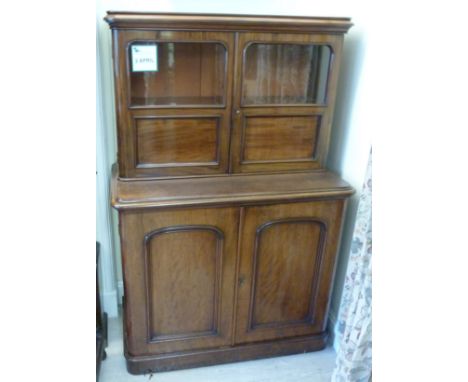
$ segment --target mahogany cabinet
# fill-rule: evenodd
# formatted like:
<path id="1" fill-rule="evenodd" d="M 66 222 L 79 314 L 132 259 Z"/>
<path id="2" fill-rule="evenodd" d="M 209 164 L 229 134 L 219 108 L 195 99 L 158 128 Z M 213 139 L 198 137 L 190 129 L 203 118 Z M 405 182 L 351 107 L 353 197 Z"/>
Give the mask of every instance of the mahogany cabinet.
<path id="1" fill-rule="evenodd" d="M 119 212 L 125 295 L 124 317 L 126 355 L 128 370 L 133 373 L 167 370 L 322 349 L 327 339 L 326 325 L 328 309 L 337 251 L 347 197 L 355 191 L 335 175 L 325 171 L 285 174 L 218 177 L 215 181 L 210 177 L 130 182 L 119 179 L 115 167 L 113 176 L 112 203 Z"/>
<path id="2" fill-rule="evenodd" d="M 354 191 L 346 182 L 325 169 L 344 33 L 352 26 L 348 18 L 311 18 L 297 17 L 130 13 L 108 12 L 106 19 L 112 28 L 117 119 L 118 161 L 113 170 L 112 205 L 118 210 L 124 281 L 124 335 L 127 366 L 131 373 L 167 370 L 322 349 L 327 341 L 327 315 L 342 224 L 348 198 Z"/>
<path id="3" fill-rule="evenodd" d="M 323 167 L 327 157 L 338 74 L 344 34 L 352 24 L 345 18 L 321 18 L 250 16 L 120 13 L 109 12 L 106 19 L 112 29 L 119 153 L 119 176 L 123 178 L 197 176 L 237 173 L 266 173 L 314 169 Z"/>

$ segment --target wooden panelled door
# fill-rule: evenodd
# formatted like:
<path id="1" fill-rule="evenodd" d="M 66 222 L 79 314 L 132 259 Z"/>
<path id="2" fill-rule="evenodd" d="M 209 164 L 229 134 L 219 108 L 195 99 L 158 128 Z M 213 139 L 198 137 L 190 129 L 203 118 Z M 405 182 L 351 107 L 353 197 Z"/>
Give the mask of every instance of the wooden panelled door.
<path id="1" fill-rule="evenodd" d="M 233 172 L 265 172 L 315 169 L 321 167 L 326 154 L 330 130 L 331 102 L 334 98 L 334 88 L 338 73 L 335 57 L 341 53 L 341 41 L 338 36 L 289 34 L 255 33 L 239 33 L 236 48 L 236 69 L 233 108 L 233 129 L 231 147 L 231 167 Z"/>
<path id="2" fill-rule="evenodd" d="M 234 290 L 239 208 L 206 208 L 164 211 L 124 212 L 121 217 L 121 231 L 123 235 L 122 249 L 125 274 L 126 330 L 129 334 L 127 348 L 130 355 L 154 354 L 225 346 L 231 344 Z"/>
<path id="3" fill-rule="evenodd" d="M 306 335 L 318 334 L 325 330 L 325 319 L 332 276 L 343 209 L 343 201 L 320 201 L 308 203 L 296 203 L 265 206 L 245 207 L 243 214 L 243 223 L 241 227 L 240 260 L 239 268 L 236 331 L 235 343 L 243 343 Z"/>
<path id="4" fill-rule="evenodd" d="M 123 47 L 125 54 L 120 54 L 115 67 L 121 80 L 117 89 L 118 104 L 127 106 L 120 111 L 119 131 L 120 175 L 124 177 L 181 176 L 227 173 L 229 164 L 229 150 L 234 40 L 233 33 L 220 32 L 150 31 L 134 30 L 119 31 L 113 46 Z M 155 58 L 154 66 L 140 71 L 138 64 L 138 53 L 148 51 L 146 55 Z"/>

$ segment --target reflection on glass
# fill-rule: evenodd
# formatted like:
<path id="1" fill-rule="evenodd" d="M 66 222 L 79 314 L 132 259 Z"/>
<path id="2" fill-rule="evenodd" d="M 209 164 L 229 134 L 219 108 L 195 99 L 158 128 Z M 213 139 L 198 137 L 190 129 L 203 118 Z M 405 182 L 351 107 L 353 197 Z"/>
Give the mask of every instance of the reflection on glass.
<path id="1" fill-rule="evenodd" d="M 259 104 L 320 104 L 325 103 L 327 81 L 331 56 L 331 50 L 329 46 L 323 45 L 279 44 L 267 44 L 253 43 L 245 49 L 242 98 L 242 105 Z"/>
<path id="2" fill-rule="evenodd" d="M 130 102 L 132 106 L 165 105 L 169 106 L 180 105 L 220 105 L 224 104 L 226 62 L 226 49 L 221 43 L 149 42 L 133 42 L 129 47 L 128 53 L 129 57 L 130 87 Z M 156 67 L 147 67 L 140 71 L 137 61 L 139 59 L 143 60 L 148 57 L 138 57 L 134 49 L 146 44 L 157 47 L 147 51 L 152 52 L 156 51 Z"/>

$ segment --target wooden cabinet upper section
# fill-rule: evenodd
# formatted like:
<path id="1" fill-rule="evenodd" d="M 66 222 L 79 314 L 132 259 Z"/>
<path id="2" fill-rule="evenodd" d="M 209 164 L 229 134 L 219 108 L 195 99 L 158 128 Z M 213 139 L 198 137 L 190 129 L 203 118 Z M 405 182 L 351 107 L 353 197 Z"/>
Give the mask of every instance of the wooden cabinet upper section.
<path id="1" fill-rule="evenodd" d="M 233 173 L 268 173 L 317 169 L 323 167 L 327 156 L 344 33 L 352 26 L 349 18 L 328 18 L 227 15 L 131 13 L 108 12 L 106 19 L 113 32 L 113 51 L 118 129 L 118 152 L 119 176 L 123 178 L 167 177 L 219 175 Z"/>

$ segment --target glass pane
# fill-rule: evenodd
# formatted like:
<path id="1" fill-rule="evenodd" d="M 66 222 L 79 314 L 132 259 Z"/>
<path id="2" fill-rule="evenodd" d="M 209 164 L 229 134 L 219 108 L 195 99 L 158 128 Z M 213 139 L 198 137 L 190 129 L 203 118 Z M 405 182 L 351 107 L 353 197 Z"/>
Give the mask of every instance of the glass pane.
<path id="1" fill-rule="evenodd" d="M 245 51 L 244 64 L 242 105 L 257 104 L 325 104 L 327 82 L 331 56 L 331 50 L 329 46 L 323 45 L 281 44 L 265 44 L 255 43 L 248 46 Z"/>
<path id="2" fill-rule="evenodd" d="M 130 95 L 130 102 L 132 106 L 164 105 L 224 105 L 226 61 L 226 49 L 221 43 L 151 42 L 133 42 L 129 47 Z"/>

